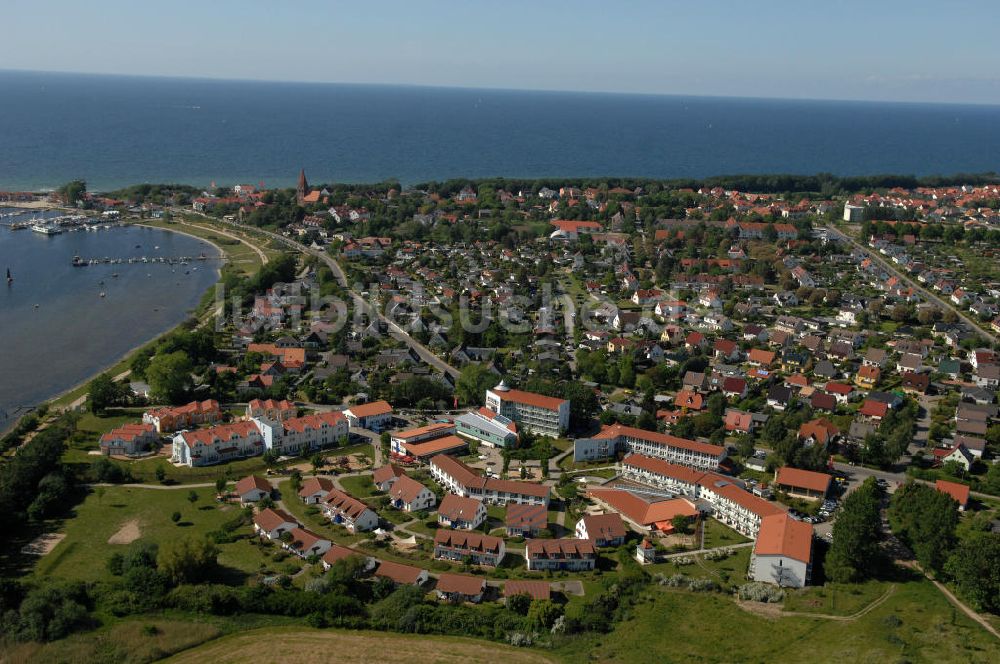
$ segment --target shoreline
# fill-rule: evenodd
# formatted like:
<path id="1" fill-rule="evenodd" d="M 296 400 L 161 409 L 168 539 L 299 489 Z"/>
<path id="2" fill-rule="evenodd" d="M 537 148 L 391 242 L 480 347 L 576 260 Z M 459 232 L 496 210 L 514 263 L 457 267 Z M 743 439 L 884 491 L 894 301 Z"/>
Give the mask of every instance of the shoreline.
<path id="1" fill-rule="evenodd" d="M 95 378 L 129 359 L 137 352 L 179 329 L 188 320 L 188 315 L 185 319 L 130 349 L 124 353 L 114 361 L 100 368 L 79 382 L 36 404 L 20 407 L 26 410 L 0 428 L 0 436 L 5 435 L 14 429 L 24 417 L 36 411 L 43 406 L 48 405 L 50 411 L 57 410 L 64 412 L 76 409 L 76 400 L 62 406 L 56 406 L 57 402 L 85 386 Z M 219 245 L 212 241 L 181 230 L 152 225 L 145 223 L 130 223 L 122 227 L 135 226 L 168 232 L 178 233 L 206 243 L 215 248 L 221 260 L 216 270 L 216 280 L 204 293 L 209 293 L 218 283 L 221 278 L 221 265 L 228 257 L 228 253 Z"/>

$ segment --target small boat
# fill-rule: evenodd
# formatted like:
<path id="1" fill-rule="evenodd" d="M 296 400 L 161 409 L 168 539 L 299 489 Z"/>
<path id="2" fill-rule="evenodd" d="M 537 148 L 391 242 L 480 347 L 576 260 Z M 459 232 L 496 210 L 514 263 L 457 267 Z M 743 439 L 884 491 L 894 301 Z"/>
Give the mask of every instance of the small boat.
<path id="1" fill-rule="evenodd" d="M 35 305 L 34 303 L 34 308 L 38 309 L 40 305 L 36 303 Z"/>
<path id="2" fill-rule="evenodd" d="M 120 275 L 117 272 L 116 273 L 112 273 L 111 277 L 116 278 Z"/>
<path id="3" fill-rule="evenodd" d="M 106 297 L 106 293 L 102 291 L 99 296 L 102 298 L 104 298 Z"/>
<path id="4" fill-rule="evenodd" d="M 9 285 L 13 283 L 14 279 L 9 268 L 9 266 L 6 271 L 6 276 L 7 284 Z"/>
<path id="5" fill-rule="evenodd" d="M 141 244 L 136 244 L 138 245 L 135 245 L 136 250 L 137 249 L 141 248 Z"/>

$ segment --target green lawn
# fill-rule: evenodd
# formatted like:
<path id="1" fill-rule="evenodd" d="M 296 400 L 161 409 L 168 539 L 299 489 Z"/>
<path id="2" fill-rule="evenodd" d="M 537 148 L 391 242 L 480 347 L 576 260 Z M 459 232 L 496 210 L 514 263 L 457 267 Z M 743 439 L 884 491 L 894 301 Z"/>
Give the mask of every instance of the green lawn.
<path id="1" fill-rule="evenodd" d="M 394 508 L 387 507 L 377 511 L 378 515 L 384 520 L 396 525 L 400 525 L 412 520 L 413 516 L 410 514 Z"/>
<path id="2" fill-rule="evenodd" d="M 928 581 L 904 582 L 887 602 L 855 621 L 839 621 L 802 617 L 766 618 L 739 608 L 730 597 L 715 593 L 698 593 L 657 588 L 651 591 L 652 601 L 640 603 L 612 634 L 567 639 L 555 652 L 565 661 L 638 662 L 750 662 L 755 663 L 808 661 L 839 662 L 962 662 L 983 663 L 995 661 L 998 649 L 996 639 L 952 607 Z"/>
<path id="3" fill-rule="evenodd" d="M 66 536 L 49 554 L 39 560 L 35 570 L 36 575 L 76 580 L 92 581 L 110 578 L 105 563 L 114 552 L 125 550 L 127 544 L 109 544 L 109 539 L 127 525 L 134 524 L 138 529 L 139 539 L 161 543 L 185 535 L 201 536 L 218 529 L 226 522 L 238 516 L 240 507 L 236 505 L 221 505 L 215 502 L 213 488 L 195 489 L 199 499 L 193 505 L 188 500 L 189 489 L 169 490 L 116 487 L 106 487 L 101 495 L 95 490 L 76 508 L 74 517 L 67 520 L 62 531 Z M 274 553 L 249 544 L 251 527 L 246 524 L 234 533 L 244 537 L 232 543 L 220 545 L 219 563 L 230 572 L 234 581 L 256 573 L 262 564 L 271 566 L 270 555 Z M 171 522 L 171 514 L 178 510 L 182 516 L 178 525 Z"/>
<path id="4" fill-rule="evenodd" d="M 436 517 L 431 517 L 424 521 L 416 521 L 413 523 L 406 526 L 406 530 L 411 532 L 425 535 L 430 537 L 434 537 L 437 529 L 438 528 L 427 525 L 432 523 L 436 525 Z"/>
<path id="5" fill-rule="evenodd" d="M 704 548 L 708 549 L 749 542 L 750 540 L 717 520 L 713 518 L 705 518 L 703 525 L 705 529 Z"/>
<path id="6" fill-rule="evenodd" d="M 372 479 L 372 474 L 365 474 L 356 476 L 344 477 L 340 478 L 340 483 L 349 494 L 357 498 L 362 499 L 376 495 L 377 491 Z"/>

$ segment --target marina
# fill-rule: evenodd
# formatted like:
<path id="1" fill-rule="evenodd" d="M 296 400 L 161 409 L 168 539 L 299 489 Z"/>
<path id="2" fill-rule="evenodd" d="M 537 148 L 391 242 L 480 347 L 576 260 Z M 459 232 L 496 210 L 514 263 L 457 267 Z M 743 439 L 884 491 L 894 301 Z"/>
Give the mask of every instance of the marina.
<path id="1" fill-rule="evenodd" d="M 70 263 L 75 267 L 83 267 L 95 265 L 110 264 L 149 264 L 186 265 L 191 262 L 198 261 L 206 261 L 210 258 L 203 253 L 195 257 L 184 256 L 174 257 L 149 257 L 145 256 L 135 257 L 120 257 L 82 258 L 76 255 Z"/>

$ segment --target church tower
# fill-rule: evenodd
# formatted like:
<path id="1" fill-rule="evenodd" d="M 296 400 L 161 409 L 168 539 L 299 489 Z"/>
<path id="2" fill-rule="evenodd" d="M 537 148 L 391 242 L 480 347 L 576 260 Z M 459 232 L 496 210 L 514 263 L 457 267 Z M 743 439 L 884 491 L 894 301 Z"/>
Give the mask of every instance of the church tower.
<path id="1" fill-rule="evenodd" d="M 308 191 L 308 185 L 304 171 L 304 169 L 301 169 L 298 179 L 296 191 L 297 193 L 297 201 L 301 206 Z"/>

